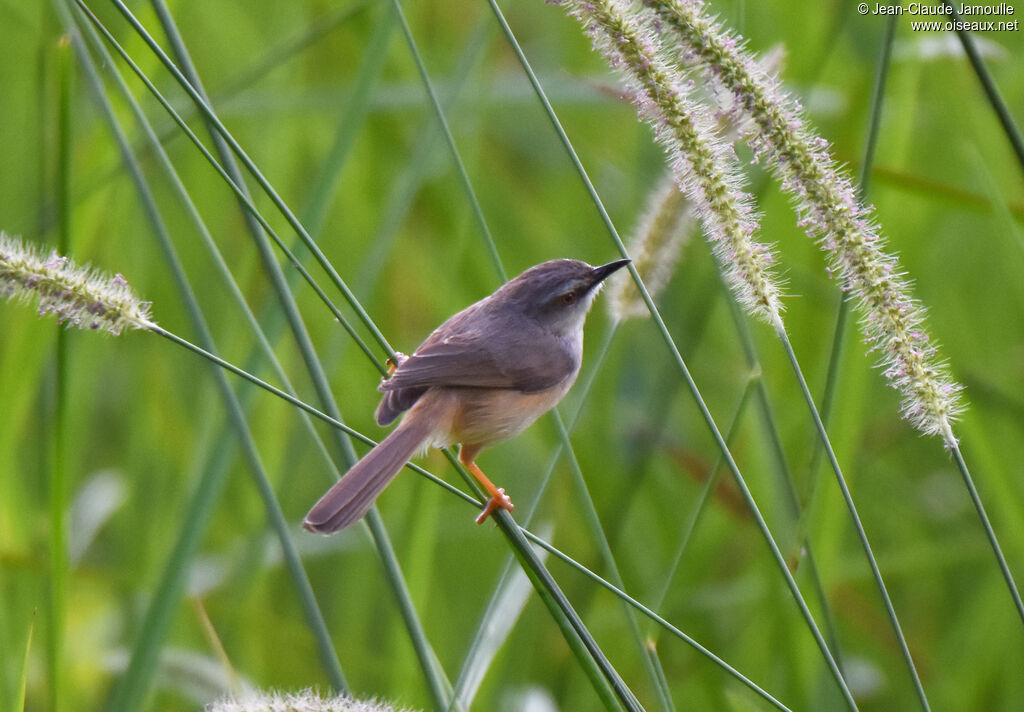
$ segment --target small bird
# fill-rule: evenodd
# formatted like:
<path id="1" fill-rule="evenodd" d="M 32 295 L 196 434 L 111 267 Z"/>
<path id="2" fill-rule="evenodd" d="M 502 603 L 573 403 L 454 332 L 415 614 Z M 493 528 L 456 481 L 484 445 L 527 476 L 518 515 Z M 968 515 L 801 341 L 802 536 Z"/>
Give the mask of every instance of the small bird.
<path id="1" fill-rule="evenodd" d="M 482 523 L 495 509 L 514 509 L 504 490 L 495 486 L 474 462 L 482 448 L 518 434 L 561 401 L 574 382 L 581 367 L 584 321 L 603 280 L 630 262 L 627 258 L 596 267 L 575 259 L 555 259 L 533 266 L 486 297 L 444 321 L 409 357 L 399 353 L 378 388 L 384 395 L 375 413 L 377 423 L 384 427 L 406 412 L 400 425 L 360 460 L 312 507 L 302 524 L 308 531 L 327 534 L 341 529 L 359 520 L 397 473 L 417 451 L 431 446 L 441 448 L 460 443 L 459 460 L 491 496 L 476 523 Z"/>

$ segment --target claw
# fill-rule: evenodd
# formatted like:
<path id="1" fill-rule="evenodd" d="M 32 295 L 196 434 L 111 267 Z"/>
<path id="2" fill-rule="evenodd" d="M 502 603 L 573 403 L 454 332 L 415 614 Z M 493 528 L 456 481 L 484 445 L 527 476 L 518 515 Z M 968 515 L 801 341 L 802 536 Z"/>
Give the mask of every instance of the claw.
<path id="1" fill-rule="evenodd" d="M 514 505 L 506 494 L 504 488 L 499 488 L 497 491 L 500 496 L 492 496 L 487 502 L 482 512 L 475 520 L 477 524 L 483 523 L 492 513 L 498 509 L 503 509 L 510 512 L 514 509 Z"/>

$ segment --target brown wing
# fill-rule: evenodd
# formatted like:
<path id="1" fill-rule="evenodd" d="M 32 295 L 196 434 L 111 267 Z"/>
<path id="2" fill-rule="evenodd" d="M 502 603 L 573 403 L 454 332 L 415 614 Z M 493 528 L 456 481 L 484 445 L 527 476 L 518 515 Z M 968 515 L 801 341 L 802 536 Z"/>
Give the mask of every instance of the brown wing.
<path id="1" fill-rule="evenodd" d="M 453 317 L 439 328 L 387 379 L 378 388 L 386 394 L 377 413 L 378 422 L 385 425 L 410 406 L 430 387 L 468 387 L 512 389 L 528 393 L 540 392 L 553 387 L 573 373 L 577 365 L 573 350 L 542 329 L 531 319 L 521 317 L 514 319 L 516 327 L 512 329 L 507 318 L 496 318 L 485 309 L 469 309 Z"/>

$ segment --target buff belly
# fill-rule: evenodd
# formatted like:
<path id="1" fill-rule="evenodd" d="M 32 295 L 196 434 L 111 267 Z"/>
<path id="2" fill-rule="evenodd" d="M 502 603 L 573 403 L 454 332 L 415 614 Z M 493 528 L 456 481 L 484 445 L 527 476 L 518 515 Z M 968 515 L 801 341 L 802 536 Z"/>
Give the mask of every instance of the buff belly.
<path id="1" fill-rule="evenodd" d="M 466 446 L 481 447 L 516 436 L 561 401 L 575 380 L 575 374 L 550 390 L 528 394 L 508 389 L 458 388 L 432 388 L 420 401 L 429 401 L 437 416 L 435 428 L 429 443 L 432 447 L 446 447 L 459 443 Z M 420 402 L 412 410 L 419 408 Z"/>

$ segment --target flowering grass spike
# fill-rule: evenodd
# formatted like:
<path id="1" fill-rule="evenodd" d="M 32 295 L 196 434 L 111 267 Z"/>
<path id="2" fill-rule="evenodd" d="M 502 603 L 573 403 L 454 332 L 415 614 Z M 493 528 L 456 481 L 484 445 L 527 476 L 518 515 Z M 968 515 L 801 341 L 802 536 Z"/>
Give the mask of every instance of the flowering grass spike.
<path id="1" fill-rule="evenodd" d="M 46 257 L 35 247 L 0 232 L 0 298 L 29 300 L 34 297 L 38 298 L 40 316 L 55 315 L 59 323 L 83 329 L 102 330 L 118 335 L 126 328 L 149 329 L 156 325 L 150 319 L 150 303 L 141 301 L 132 291 L 122 275 L 109 276 L 88 267 L 81 267 L 55 252 Z"/>
<path id="2" fill-rule="evenodd" d="M 374 700 L 363 701 L 343 696 L 324 698 L 311 690 L 305 690 L 298 693 L 259 692 L 236 699 L 227 699 L 206 705 L 206 712 L 413 712 L 410 710 L 400 710 L 388 704 Z"/>
<path id="3" fill-rule="evenodd" d="M 742 39 L 705 14 L 703 0 L 652 0 L 656 15 L 648 21 L 670 35 L 669 43 L 680 47 L 680 60 L 687 66 L 700 68 L 714 89 L 723 109 L 729 112 L 758 158 L 768 165 L 794 199 L 801 227 L 824 247 L 829 257 L 831 271 L 839 275 L 843 290 L 857 299 L 862 328 L 871 350 L 880 352 L 885 376 L 902 395 L 901 414 L 925 434 L 940 434 L 950 448 L 956 443 L 950 423 L 963 408 L 960 398 L 961 386 L 952 379 L 923 326 L 925 311 L 909 294 L 911 288 L 894 255 L 888 253 L 871 209 L 860 202 L 850 179 L 832 159 L 828 142 L 814 133 L 804 120 L 802 109 L 755 60 Z"/>
<path id="4" fill-rule="evenodd" d="M 676 182 L 680 190 L 691 202 L 704 227 L 728 284 L 744 307 L 773 325 L 776 330 L 782 330 L 780 293 L 770 269 L 774 260 L 768 246 L 752 239 L 758 224 L 749 196 L 741 189 L 742 181 L 732 145 L 717 134 L 717 122 L 710 108 L 696 99 L 691 84 L 659 53 L 657 37 L 639 24 L 639 15 L 628 2 L 621 0 L 566 0 L 565 4 L 612 66 L 618 68 L 626 80 L 628 93 L 667 151 Z"/>
<path id="5" fill-rule="evenodd" d="M 651 192 L 627 251 L 652 300 L 670 281 L 682 252 L 691 235 L 694 222 L 689 203 L 675 185 L 672 175 L 668 173 Z M 628 272 L 622 271 L 611 276 L 607 304 L 614 321 L 618 322 L 631 317 L 646 317 L 651 313 Z"/>

